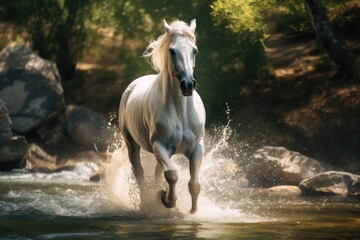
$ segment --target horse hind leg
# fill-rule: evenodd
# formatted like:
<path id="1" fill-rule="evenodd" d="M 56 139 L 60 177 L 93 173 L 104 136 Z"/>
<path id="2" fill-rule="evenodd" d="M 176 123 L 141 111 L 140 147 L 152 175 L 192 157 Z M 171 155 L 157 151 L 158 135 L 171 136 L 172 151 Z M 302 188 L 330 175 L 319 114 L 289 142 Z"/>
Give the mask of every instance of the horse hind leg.
<path id="1" fill-rule="evenodd" d="M 130 135 L 131 134 L 123 134 L 125 135 L 124 137 L 128 152 L 128 155 L 130 163 L 131 163 L 133 172 L 139 186 L 139 187 L 143 187 L 141 186 L 144 185 L 144 171 L 141 163 L 140 154 L 140 147 L 133 139 Z"/>

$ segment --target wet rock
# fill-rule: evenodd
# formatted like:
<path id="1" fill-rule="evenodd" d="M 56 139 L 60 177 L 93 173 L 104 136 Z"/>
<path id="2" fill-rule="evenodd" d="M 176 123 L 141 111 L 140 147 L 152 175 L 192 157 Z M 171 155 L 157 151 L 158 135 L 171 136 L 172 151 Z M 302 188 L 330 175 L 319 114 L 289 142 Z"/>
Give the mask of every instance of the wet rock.
<path id="1" fill-rule="evenodd" d="M 360 196 L 360 175 L 357 175 L 345 172 L 330 171 L 321 173 L 309 179 L 303 181 L 298 185 L 304 195 L 331 195 L 354 196 Z"/>
<path id="2" fill-rule="evenodd" d="M 28 146 L 27 142 L 25 138 L 26 137 L 19 136 L 15 136 L 13 137 L 0 139 L 0 170 L 2 171 L 6 171 L 10 170 L 14 168 L 20 168 L 24 167 L 24 165 L 23 158 L 27 150 Z"/>
<path id="3" fill-rule="evenodd" d="M 266 189 L 266 193 L 271 196 L 282 197 L 297 197 L 301 196 L 301 192 L 302 193 L 299 187 L 297 186 L 287 185 L 283 185 L 281 186 L 277 186 Z"/>
<path id="4" fill-rule="evenodd" d="M 6 103 L 1 99 L 0 100 L 0 139 L 7 139 L 11 138 L 11 127 L 12 123 L 9 115 L 7 109 Z"/>
<path id="5" fill-rule="evenodd" d="M 79 161 L 67 160 L 61 160 L 56 156 L 50 155 L 39 146 L 35 144 L 30 144 L 24 156 L 23 160 L 25 164 L 25 168 L 30 171 L 37 172 L 44 172 L 46 173 L 63 171 L 64 170 L 73 170 L 78 162 Z"/>
<path id="6" fill-rule="evenodd" d="M 110 129 L 108 128 L 108 124 L 104 117 L 96 113 L 87 107 L 70 105 L 66 107 L 65 130 L 68 136 L 76 143 L 80 146 L 86 149 L 94 150 L 98 151 L 102 151 L 106 150 L 109 145 L 112 141 L 114 135 Z"/>
<path id="7" fill-rule="evenodd" d="M 101 169 L 100 170 L 95 172 L 91 175 L 89 180 L 93 182 L 100 182 L 103 178 L 104 180 L 105 174 L 105 169 L 103 168 Z"/>
<path id="8" fill-rule="evenodd" d="M 293 151 L 290 151 L 283 147 L 269 147 L 267 146 L 256 151 L 251 157 L 250 162 L 245 168 L 245 173 L 251 186 L 260 187 L 269 187 L 279 185 L 297 185 L 304 179 L 309 178 L 327 170 L 327 168 L 317 161 Z"/>
<path id="9" fill-rule="evenodd" d="M 7 107 L 12 120 L 12 127 L 15 132 L 25 134 L 37 129 L 57 117 L 59 113 L 63 111 L 65 107 L 65 103 L 63 95 L 63 91 L 59 74 L 57 69 L 52 62 L 40 58 L 37 54 L 27 47 L 22 45 L 9 45 L 0 54 L 0 97 L 7 103 Z"/>
<path id="10" fill-rule="evenodd" d="M 26 169 L 32 171 L 49 172 L 53 172 L 57 171 L 58 167 L 57 162 L 57 157 L 52 156 L 48 154 L 42 149 L 38 146 L 34 144 L 31 144 L 27 150 L 25 156 L 24 155 L 24 160 L 26 164 Z"/>

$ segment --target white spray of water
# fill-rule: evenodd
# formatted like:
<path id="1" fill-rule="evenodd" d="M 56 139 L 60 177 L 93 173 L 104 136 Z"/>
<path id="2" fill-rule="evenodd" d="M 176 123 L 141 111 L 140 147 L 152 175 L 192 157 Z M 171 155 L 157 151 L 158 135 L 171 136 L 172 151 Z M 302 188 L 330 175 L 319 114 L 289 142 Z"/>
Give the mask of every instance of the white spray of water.
<path id="1" fill-rule="evenodd" d="M 190 177 L 188 160 L 181 156 L 175 156 L 171 159 L 176 167 L 178 171 L 179 178 L 176 189 L 178 199 L 176 209 L 166 209 L 161 203 L 158 191 L 166 187 L 165 180 L 163 186 L 157 186 L 153 185 L 155 167 L 156 161 L 152 155 L 142 150 L 141 157 L 146 177 L 147 188 L 146 197 L 140 200 L 138 187 L 132 173 L 131 167 L 127 155 L 127 150 L 124 144 L 110 155 L 111 161 L 106 169 L 105 178 L 103 183 L 109 199 L 115 203 L 122 209 L 139 213 L 151 217 L 180 218 L 189 221 L 233 222 L 253 222 L 266 221 L 266 219 L 256 216 L 241 212 L 241 210 L 233 207 L 232 201 L 237 201 L 228 199 L 229 187 L 236 186 L 236 182 L 230 182 L 238 167 L 236 161 L 223 156 L 222 152 L 228 147 L 228 140 L 231 134 L 230 118 L 225 126 L 218 128 L 216 132 L 218 136 L 215 141 L 214 147 L 210 148 L 204 157 L 200 172 L 200 181 L 202 186 L 202 190 L 198 202 L 198 210 L 196 214 L 188 214 L 191 207 L 191 199 L 188 189 L 188 182 Z M 229 116 L 229 109 L 226 114 Z"/>
<path id="2" fill-rule="evenodd" d="M 104 181 L 105 191 L 107 193 L 110 200 L 118 204 L 121 209 L 128 210 L 135 210 L 137 203 L 136 199 L 138 194 L 136 185 L 135 180 L 132 175 L 131 166 L 129 161 L 127 157 L 127 150 L 124 144 L 122 147 L 114 151 L 111 156 L 111 161 L 106 168 Z"/>

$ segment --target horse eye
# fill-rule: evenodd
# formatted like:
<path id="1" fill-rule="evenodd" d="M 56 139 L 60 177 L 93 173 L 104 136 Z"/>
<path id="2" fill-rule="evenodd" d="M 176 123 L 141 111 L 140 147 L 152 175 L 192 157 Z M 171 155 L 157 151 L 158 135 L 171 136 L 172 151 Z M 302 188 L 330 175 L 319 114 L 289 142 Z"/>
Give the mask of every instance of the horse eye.
<path id="1" fill-rule="evenodd" d="M 175 50 L 172 48 L 170 48 L 169 51 L 171 56 L 174 56 L 175 54 Z"/>
<path id="2" fill-rule="evenodd" d="M 193 54 L 196 55 L 198 53 L 198 49 L 196 48 L 193 49 Z"/>

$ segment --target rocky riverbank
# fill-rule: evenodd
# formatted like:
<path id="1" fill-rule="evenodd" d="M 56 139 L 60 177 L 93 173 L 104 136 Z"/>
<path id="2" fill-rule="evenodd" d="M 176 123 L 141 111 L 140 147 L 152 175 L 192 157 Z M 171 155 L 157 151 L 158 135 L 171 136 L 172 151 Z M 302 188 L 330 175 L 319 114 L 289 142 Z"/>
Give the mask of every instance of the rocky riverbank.
<path id="1" fill-rule="evenodd" d="M 54 63 L 41 58 L 29 48 L 23 45 L 9 45 L 0 52 L 0 144 L 0 170 L 10 170 L 14 168 L 21 168 L 32 165 L 31 169 L 40 169 L 48 171 L 56 171 L 77 161 L 99 161 L 104 160 L 105 153 L 108 147 L 113 140 L 114 134 L 106 119 L 101 115 L 84 106 L 67 105 L 65 101 L 60 76 Z M 35 166 L 36 159 L 49 163 L 47 167 Z"/>

